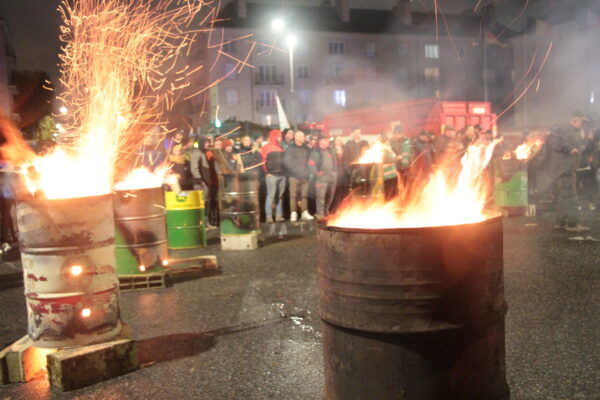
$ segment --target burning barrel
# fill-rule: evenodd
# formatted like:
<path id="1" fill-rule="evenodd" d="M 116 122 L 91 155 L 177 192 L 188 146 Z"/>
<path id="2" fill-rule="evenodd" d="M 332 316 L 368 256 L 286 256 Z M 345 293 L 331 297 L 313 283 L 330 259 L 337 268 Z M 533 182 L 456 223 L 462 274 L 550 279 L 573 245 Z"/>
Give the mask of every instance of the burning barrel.
<path id="1" fill-rule="evenodd" d="M 117 191 L 114 205 L 116 236 L 116 256 L 118 276 L 124 276 L 142 274 L 164 270 L 162 266 L 168 264 L 168 256 L 165 213 L 165 202 L 162 187 Z"/>
<path id="2" fill-rule="evenodd" d="M 257 237 L 260 227 L 259 179 L 257 173 L 231 173 L 231 174 L 218 174 L 219 184 L 219 195 L 220 231 L 222 248 L 226 250 L 241 250 L 257 248 Z"/>
<path id="3" fill-rule="evenodd" d="M 86 345 L 111 339 L 118 335 L 121 330 L 118 283 L 115 266 L 113 207 L 112 195 L 51 200 L 31 199 L 17 203 L 17 220 L 19 231 L 28 315 L 28 333 L 36 347 L 69 347 Z"/>
<path id="4" fill-rule="evenodd" d="M 462 225 L 416 228 L 374 229 L 343 228 L 325 225 L 323 221 L 318 224 L 318 264 L 325 371 L 324 399 L 332 400 L 375 399 L 448 400 L 461 399 L 496 400 L 509 399 L 509 392 L 505 377 L 504 336 L 504 319 L 507 308 L 503 293 L 503 258 L 502 219 L 496 217 L 482 222 Z"/>
<path id="5" fill-rule="evenodd" d="M 368 199 L 383 199 L 384 195 L 383 172 L 383 163 L 352 163 L 350 166 L 350 191 L 355 198 Z"/>

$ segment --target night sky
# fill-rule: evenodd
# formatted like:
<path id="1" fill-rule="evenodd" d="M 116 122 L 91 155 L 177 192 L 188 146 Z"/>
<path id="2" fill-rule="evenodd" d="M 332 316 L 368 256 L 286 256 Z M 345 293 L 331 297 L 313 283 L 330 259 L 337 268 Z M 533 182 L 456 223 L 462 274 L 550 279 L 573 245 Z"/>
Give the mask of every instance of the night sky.
<path id="1" fill-rule="evenodd" d="M 60 44 L 58 37 L 58 29 L 60 22 L 60 17 L 57 10 L 58 0 L 0 0 L 0 14 L 8 23 L 17 58 L 17 68 L 21 70 L 43 70 L 48 72 L 55 80 L 58 74 L 58 55 Z"/>

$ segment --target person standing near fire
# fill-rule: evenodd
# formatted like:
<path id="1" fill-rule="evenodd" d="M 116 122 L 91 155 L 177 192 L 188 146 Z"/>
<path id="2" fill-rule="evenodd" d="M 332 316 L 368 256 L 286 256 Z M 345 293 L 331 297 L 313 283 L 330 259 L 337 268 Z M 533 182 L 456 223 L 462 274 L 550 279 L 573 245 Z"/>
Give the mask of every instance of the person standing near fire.
<path id="1" fill-rule="evenodd" d="M 401 125 L 396 125 L 393 130 L 393 137 L 389 142 L 396 159 L 395 163 L 396 169 L 403 184 L 406 184 L 408 180 L 408 176 L 411 163 L 413 149 L 413 145 L 411 140 L 404 132 Z"/>
<path id="2" fill-rule="evenodd" d="M 556 210 L 555 229 L 562 229 L 572 232 L 586 232 L 591 229 L 578 223 L 578 199 L 576 189 L 576 172 L 579 165 L 582 148 L 580 137 L 581 130 L 588 119 L 582 112 L 574 111 L 567 124 L 551 128 L 546 144 L 546 158 L 542 174 L 540 176 L 540 184 L 543 189 L 549 188 L 553 191 Z"/>
<path id="3" fill-rule="evenodd" d="M 337 175 L 337 158 L 335 153 L 335 149 L 331 149 L 329 137 L 323 135 L 318 138 L 317 146 L 311 151 L 309 159 L 309 169 L 311 178 L 315 180 L 316 196 L 316 217 L 320 219 L 325 217 L 330 213 L 336 189 Z"/>
<path id="4" fill-rule="evenodd" d="M 315 218 L 309 213 L 308 208 L 309 175 L 308 164 L 310 150 L 305 144 L 305 134 L 301 131 L 296 131 L 294 135 L 294 142 L 284 151 L 284 165 L 288 176 L 290 200 L 290 206 L 291 214 L 290 221 L 297 221 L 298 217 L 298 196 L 300 199 L 302 212 L 301 217 L 304 220 L 311 220 Z"/>
<path id="5" fill-rule="evenodd" d="M 264 162 L 263 169 L 266 175 L 266 192 L 265 207 L 266 223 L 273 223 L 273 202 L 276 203 L 275 208 L 276 212 L 274 220 L 279 222 L 284 221 L 283 212 L 283 197 L 286 187 L 285 169 L 283 164 L 284 152 L 283 148 L 281 147 L 282 135 L 279 130 L 275 129 L 269 132 L 269 140 L 267 144 L 260 149 L 260 153 Z"/>

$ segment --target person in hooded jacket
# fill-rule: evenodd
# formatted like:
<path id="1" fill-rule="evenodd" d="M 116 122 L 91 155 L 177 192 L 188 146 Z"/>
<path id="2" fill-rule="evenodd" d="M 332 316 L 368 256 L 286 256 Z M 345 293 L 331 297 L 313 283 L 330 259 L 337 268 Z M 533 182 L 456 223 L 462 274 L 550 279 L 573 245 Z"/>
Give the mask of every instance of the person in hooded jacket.
<path id="1" fill-rule="evenodd" d="M 269 140 L 267 144 L 263 146 L 260 150 L 261 155 L 264 162 L 263 169 L 266 175 L 266 193 L 265 208 L 266 222 L 269 223 L 273 222 L 273 203 L 276 198 L 276 213 L 275 220 L 279 222 L 284 221 L 283 212 L 283 195 L 285 191 L 286 185 L 285 167 L 283 161 L 284 155 L 284 151 L 281 145 L 282 136 L 280 130 L 274 129 L 269 132 Z"/>

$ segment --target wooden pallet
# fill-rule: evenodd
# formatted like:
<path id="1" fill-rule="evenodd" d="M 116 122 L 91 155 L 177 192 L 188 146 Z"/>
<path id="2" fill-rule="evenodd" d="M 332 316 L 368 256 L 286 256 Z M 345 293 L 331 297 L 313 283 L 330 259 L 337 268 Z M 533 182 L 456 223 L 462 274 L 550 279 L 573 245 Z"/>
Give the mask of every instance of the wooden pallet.
<path id="1" fill-rule="evenodd" d="M 165 288 L 167 285 L 167 273 L 163 272 L 158 272 L 156 273 L 143 274 L 135 275 L 123 275 L 119 276 L 119 286 L 121 291 L 140 290 L 156 288 Z"/>

